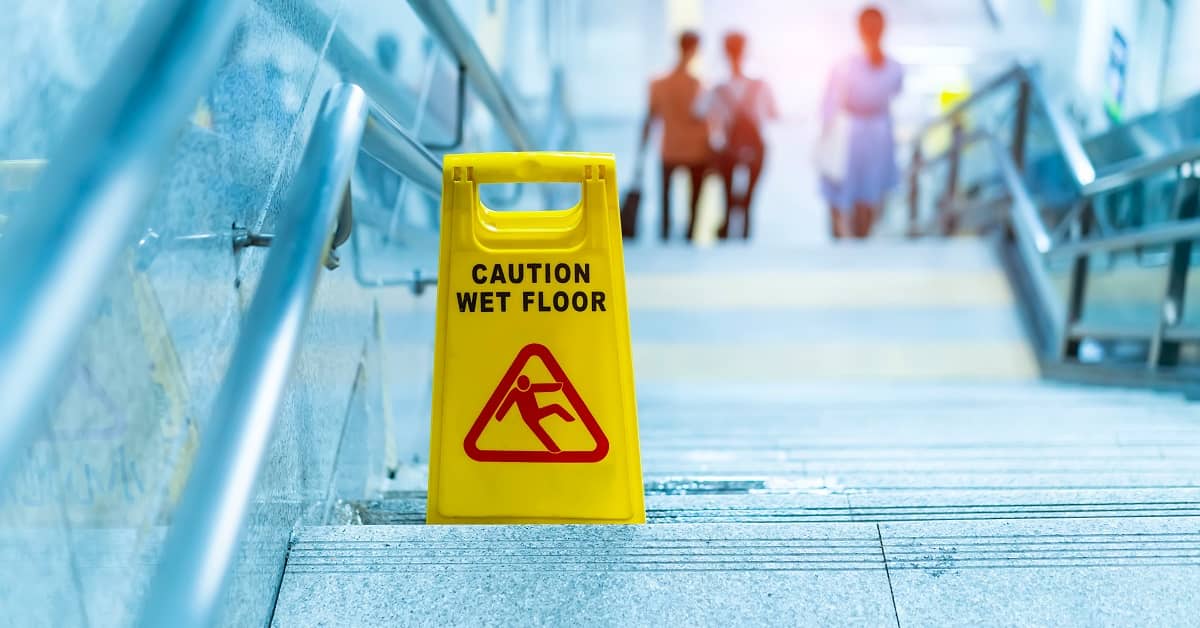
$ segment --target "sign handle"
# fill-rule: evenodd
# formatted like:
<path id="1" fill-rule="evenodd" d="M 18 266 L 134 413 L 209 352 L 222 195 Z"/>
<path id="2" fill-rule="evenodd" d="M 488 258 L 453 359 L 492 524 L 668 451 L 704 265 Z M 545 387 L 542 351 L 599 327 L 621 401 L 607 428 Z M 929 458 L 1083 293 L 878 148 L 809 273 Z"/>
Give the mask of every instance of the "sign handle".
<path id="1" fill-rule="evenodd" d="M 611 215 L 616 212 L 614 159 L 609 153 L 508 153 L 485 155 L 447 155 L 445 167 L 447 191 L 453 196 L 451 207 L 457 212 L 469 212 L 470 218 L 459 223 L 467 227 L 462 236 L 492 249 L 551 248 L 562 250 L 577 249 L 596 239 L 592 244 L 602 244 Z M 527 211 L 492 211 L 480 202 L 477 186 L 482 183 L 577 183 L 581 185 L 581 202 L 577 206 L 561 210 Z"/>
<path id="2" fill-rule="evenodd" d="M 478 184 L 507 183 L 581 183 L 590 178 L 609 179 L 616 172 L 612 154 L 601 153 L 518 152 L 468 155 L 446 155 L 445 160 L 445 170 L 448 176 L 455 176 L 455 169 L 460 168 L 465 180 L 471 180 Z"/>

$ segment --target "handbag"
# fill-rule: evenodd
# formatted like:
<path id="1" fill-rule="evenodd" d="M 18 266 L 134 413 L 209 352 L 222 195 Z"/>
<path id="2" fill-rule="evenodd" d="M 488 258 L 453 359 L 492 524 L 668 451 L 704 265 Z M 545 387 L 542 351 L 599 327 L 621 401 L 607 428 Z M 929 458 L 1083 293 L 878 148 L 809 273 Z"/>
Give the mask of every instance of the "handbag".
<path id="1" fill-rule="evenodd" d="M 833 116 L 831 123 L 825 126 L 814 148 L 814 161 L 818 171 L 824 178 L 839 184 L 846 177 L 849 158 L 850 125 L 851 123 L 849 114 L 839 107 Z"/>
<path id="2" fill-rule="evenodd" d="M 845 86 L 839 72 L 835 70 L 829 89 L 833 91 L 836 102 L 831 120 L 822 127 L 820 135 L 814 146 L 813 164 L 824 179 L 835 183 L 841 183 L 846 177 L 848 166 L 851 119 L 845 104 L 846 99 Z"/>

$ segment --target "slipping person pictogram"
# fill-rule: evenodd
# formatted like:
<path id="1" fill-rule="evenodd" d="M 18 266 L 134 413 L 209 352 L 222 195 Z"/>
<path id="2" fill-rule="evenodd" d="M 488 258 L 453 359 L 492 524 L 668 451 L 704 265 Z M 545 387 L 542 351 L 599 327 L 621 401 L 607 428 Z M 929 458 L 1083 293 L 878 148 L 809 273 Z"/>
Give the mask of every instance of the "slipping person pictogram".
<path id="1" fill-rule="evenodd" d="M 553 382 L 532 384 L 528 376 L 522 374 L 518 378 L 515 385 L 508 393 L 495 415 L 497 421 L 501 421 L 514 404 L 525 423 L 547 450 L 558 454 L 561 450 L 552 438 L 540 424 L 543 419 L 557 415 L 567 422 L 572 422 L 576 419 L 559 404 L 540 406 L 537 400 L 537 393 L 549 393 L 561 391 L 563 387 L 562 382 Z"/>
<path id="2" fill-rule="evenodd" d="M 599 424 L 558 362 L 546 346 L 534 343 L 522 348 L 486 403 L 464 439 L 464 449 L 469 458 L 481 462 L 543 462 L 588 463 L 599 462 L 605 458 L 609 449 L 609 442 Z M 510 449 L 503 446 L 505 442 L 492 440 L 488 449 L 481 448 L 479 442 L 481 436 L 493 419 L 499 423 L 514 407 L 520 413 L 521 419 L 541 444 L 541 449 L 524 449 L 529 443 L 524 441 Z M 587 450 L 565 449 L 556 442 L 543 425 L 543 421 L 555 416 L 571 424 L 578 419 L 593 441 L 593 447 Z M 550 380 L 535 382 L 524 372 L 531 359 L 541 362 Z M 539 401 L 538 394 L 560 393 L 564 402 L 544 405 Z"/>

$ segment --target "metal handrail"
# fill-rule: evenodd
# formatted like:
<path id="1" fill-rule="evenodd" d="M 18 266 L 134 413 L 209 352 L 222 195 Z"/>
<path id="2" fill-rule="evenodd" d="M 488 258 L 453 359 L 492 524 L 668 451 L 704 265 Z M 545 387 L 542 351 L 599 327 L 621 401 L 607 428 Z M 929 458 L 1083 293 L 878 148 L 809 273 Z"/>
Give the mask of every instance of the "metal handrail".
<path id="1" fill-rule="evenodd" d="M 1082 189 L 1093 183 L 1096 177 L 1096 168 L 1087 154 L 1080 138 L 1060 109 L 1051 103 L 1041 82 L 1038 71 L 1027 69 L 1024 73 L 1024 79 L 1030 87 L 1031 95 L 1048 120 L 1056 143 L 1059 147 L 1077 186 Z"/>
<path id="2" fill-rule="evenodd" d="M 142 218 L 164 165 L 161 155 L 167 152 L 217 67 L 240 15 L 244 0 L 161 0 L 150 2 L 92 91 L 83 101 L 34 190 L 32 207 L 11 218 L 0 247 L 0 361 L 0 479 L 7 475 L 39 431 L 44 403 L 83 328 L 92 315 L 112 269 Z"/>
<path id="3" fill-rule="evenodd" d="M 291 371 L 311 302 L 359 149 L 367 152 L 423 190 L 435 193 L 442 187 L 440 162 L 371 101 L 358 85 L 338 84 L 326 94 L 295 177 L 255 295 L 240 332 L 194 467 L 203 471 L 192 475 L 181 499 L 148 594 L 140 625 L 206 626 L 211 621 L 237 547 L 256 481 L 264 460 L 276 418 L 277 406 Z"/>
<path id="4" fill-rule="evenodd" d="M 1056 241 L 1037 210 L 1020 176 L 1019 171 L 1010 154 L 993 134 L 977 130 L 967 137 L 962 146 L 982 141 L 989 143 L 1000 170 L 1001 177 L 1013 201 L 1012 216 L 1020 231 L 1024 231 L 1037 252 L 1047 260 L 1059 260 L 1096 253 L 1117 251 L 1200 238 L 1200 219 L 1192 219 L 1145 227 L 1133 232 L 1069 242 Z M 1200 145 L 1150 159 L 1139 159 L 1129 167 L 1137 176 L 1129 175 L 1124 172 L 1113 172 L 1096 180 L 1095 184 L 1103 191 L 1120 186 L 1109 181 L 1119 176 L 1127 183 L 1153 173 L 1200 158 Z M 950 155 L 939 155 L 937 159 L 949 159 Z"/>
<path id="5" fill-rule="evenodd" d="M 373 106 L 396 120 L 411 120 L 416 116 L 420 103 L 416 93 L 383 71 L 376 62 L 363 52 L 355 42 L 340 29 L 329 30 L 336 25 L 333 19 L 312 2 L 305 0 L 256 0 L 257 4 L 274 15 L 283 23 L 313 51 L 324 56 L 326 61 L 338 72 L 341 81 L 358 85 L 371 95 Z M 452 132 L 451 121 L 440 110 L 425 113 L 433 118 L 433 129 L 439 133 Z"/>
<path id="6" fill-rule="evenodd" d="M 1022 232 L 1040 256 L 1048 260 L 1060 260 L 1103 252 L 1110 252 L 1159 245 L 1200 238 L 1200 219 L 1190 219 L 1145 227 L 1133 232 L 1069 242 L 1056 241 L 1040 215 L 1021 178 L 1017 167 L 1004 145 L 992 134 L 980 131 L 971 135 L 967 144 L 985 140 L 989 145 L 997 162 L 1002 179 L 1013 203 L 1012 216 L 1017 231 Z M 1200 147 L 1194 147 L 1152 160 L 1155 164 L 1139 164 L 1136 169 L 1144 175 L 1200 157 Z M 1185 158 L 1193 153 L 1197 157 Z M 1097 183 L 1105 181 L 1102 177 Z"/>
<path id="7" fill-rule="evenodd" d="M 1039 256 L 1046 256 L 1053 248 L 1054 241 L 1039 213 L 1022 180 L 1016 165 L 1011 156 L 1002 143 L 993 136 L 988 139 L 994 156 L 1000 168 L 1001 176 L 1012 200 L 1013 206 L 1011 212 L 1015 229 Z"/>
<path id="8" fill-rule="evenodd" d="M 496 119 L 506 134 L 514 150 L 521 151 L 534 150 L 530 134 L 526 129 L 500 80 L 474 39 L 450 6 L 445 0 L 408 0 L 410 5 L 430 30 L 460 62 L 474 91 Z"/>
<path id="9" fill-rule="evenodd" d="M 1040 262 L 1052 248 L 1052 239 L 1034 203 L 1022 181 L 1019 172 L 1011 154 L 999 140 L 993 137 L 989 141 L 994 157 L 1000 167 L 1001 176 L 1012 202 L 1011 217 L 1017 252 L 1027 269 L 1032 288 L 1048 321 L 1039 321 L 1050 346 L 1059 346 L 1058 326 L 1052 323 L 1063 319 L 1064 312 L 1058 299 L 1056 290 L 1044 268 Z"/>
<path id="10" fill-rule="evenodd" d="M 1085 150 L 1081 140 L 1064 115 L 1052 105 L 1043 87 L 1036 68 L 1022 64 L 1016 64 L 986 83 L 968 98 L 955 104 L 950 110 L 923 125 L 916 135 L 918 144 L 922 138 L 932 130 L 943 125 L 956 123 L 966 111 L 985 99 L 1016 82 L 1028 85 L 1034 101 L 1047 117 L 1056 142 L 1062 151 L 1076 185 L 1081 189 L 1093 183 L 1096 177 L 1096 170 Z"/>
<path id="11" fill-rule="evenodd" d="M 439 195 L 443 178 L 439 160 L 356 85 L 341 84 L 327 92 L 297 172 L 259 284 L 236 344 L 209 423 L 209 430 L 193 466 L 204 471 L 191 477 L 179 504 L 139 620 L 141 625 L 206 626 L 213 618 L 244 527 L 245 520 L 274 426 L 278 404 L 289 376 L 319 275 L 320 262 L 326 257 L 348 188 L 356 153 L 362 150 L 428 194 Z M 472 60 L 461 48 L 454 50 L 467 69 L 491 71 L 481 58 Z M 514 115 L 509 116 L 510 138 L 514 144 L 525 141 Z M 426 2 L 436 16 L 453 16 L 443 2 Z"/>
<path id="12" fill-rule="evenodd" d="M 1121 161 L 1105 169 L 1095 181 L 1082 189 L 1085 195 L 1091 196 L 1116 189 L 1153 174 L 1190 162 L 1200 159 L 1200 143 L 1190 145 L 1159 155 L 1137 157 Z"/>
<path id="13" fill-rule="evenodd" d="M 1143 337 L 1150 342 L 1146 366 L 1152 371 L 1179 363 L 1180 345 L 1191 337 L 1175 333 L 1181 317 L 1193 242 L 1200 238 L 1196 180 L 1181 176 L 1172 209 L 1173 221 L 1128 232 L 1089 238 L 1094 224 L 1104 216 L 1093 209 L 1094 196 L 1200 158 L 1200 146 L 1183 146 L 1166 154 L 1141 156 L 1108 168 L 1099 176 L 1082 143 L 1064 115 L 1050 104 L 1036 72 L 1017 66 L 989 82 L 981 91 L 940 118 L 926 125 L 917 139 L 909 181 L 910 230 L 916 233 L 919 217 L 918 173 L 930 163 L 921 157 L 923 133 L 941 124 L 951 124 L 954 134 L 950 148 L 936 159 L 950 162 L 937 223 L 954 218 L 959 161 L 966 146 L 985 140 L 990 146 L 1010 202 L 1007 218 L 1016 245 L 1005 250 L 1016 253 L 1017 283 L 1028 291 L 1031 313 L 1050 364 L 1065 364 L 1077 357 L 1087 326 L 1081 326 L 1088 283 L 1090 255 L 1168 244 L 1168 280 L 1158 325 Z M 1053 231 L 1049 229 L 1022 178 L 1030 104 L 1042 109 L 1080 198 Z M 1018 82 L 1013 135 L 1011 146 L 984 129 L 964 133 L 962 112 L 1013 81 Z M 1063 300 L 1049 278 L 1048 262 L 1070 261 L 1067 296 Z"/>
<path id="14" fill-rule="evenodd" d="M 1104 252 L 1111 252 L 1172 243 L 1187 240 L 1200 239 L 1200 219 L 1189 219 L 1143 227 L 1135 231 L 1103 237 L 1081 240 L 1072 242 L 1060 243 L 1050 251 L 1048 257 L 1055 259 L 1065 259 Z"/>
<path id="15" fill-rule="evenodd" d="M 1026 75 L 1027 71 L 1025 66 L 1021 64 L 1016 64 L 991 79 L 965 99 L 957 102 L 948 110 L 922 125 L 915 134 L 919 143 L 920 139 L 936 128 L 952 123 L 963 115 L 966 111 L 992 95 L 1012 82 Z"/>
<path id="16" fill-rule="evenodd" d="M 429 151 L 415 138 L 408 134 L 403 127 L 375 105 L 372 100 L 365 124 L 365 131 L 362 137 L 361 149 L 398 174 L 405 176 L 409 182 L 415 185 L 421 190 L 436 197 L 440 196 L 442 183 L 442 170 L 440 160 Z"/>
<path id="17" fill-rule="evenodd" d="M 1039 107 L 1048 118 L 1056 143 L 1060 148 L 1074 182 L 1083 196 L 1093 196 L 1124 186 L 1135 180 L 1200 158 L 1200 144 L 1185 146 L 1165 154 L 1131 158 L 1098 171 L 1087 153 L 1083 142 L 1061 111 L 1050 103 L 1036 69 L 1018 64 L 990 80 L 968 98 L 958 103 L 948 111 L 923 125 L 916 135 L 918 144 L 932 130 L 943 125 L 954 124 L 967 110 L 1015 81 L 1025 81 L 1030 85 L 1031 93 Z M 948 157 L 951 150 L 932 158 L 924 159 L 919 165 L 924 168 Z"/>
<path id="18" fill-rule="evenodd" d="M 1200 159 L 1200 144 L 1188 145 L 1165 154 L 1131 158 L 1108 167 L 1098 176 L 1078 136 L 1056 109 L 1050 106 L 1035 72 L 1018 65 L 990 81 L 978 92 L 949 111 L 923 127 L 917 138 L 940 124 L 950 123 L 966 109 L 1013 80 L 1029 81 L 1033 93 L 1051 121 L 1054 133 L 1082 196 L 1090 197 L 1119 188 L 1144 177 Z M 1058 259 L 1095 252 L 1111 251 L 1172 242 L 1195 238 L 1194 221 L 1149 227 L 1138 232 L 1075 242 L 1055 242 L 1036 209 L 1022 220 L 1028 224 L 1036 223 L 1038 250 L 1045 256 Z M 922 160 L 918 166 L 924 168 L 936 163 L 955 158 L 954 153 L 975 142 L 986 141 L 994 147 L 1000 145 L 994 134 L 984 131 L 975 131 L 964 136 L 960 146 L 952 147 L 932 158 Z M 1008 168 L 1016 174 L 1018 169 L 1012 159 L 998 161 L 1003 177 L 1008 180 Z M 1015 181 L 1020 182 L 1019 173 Z"/>

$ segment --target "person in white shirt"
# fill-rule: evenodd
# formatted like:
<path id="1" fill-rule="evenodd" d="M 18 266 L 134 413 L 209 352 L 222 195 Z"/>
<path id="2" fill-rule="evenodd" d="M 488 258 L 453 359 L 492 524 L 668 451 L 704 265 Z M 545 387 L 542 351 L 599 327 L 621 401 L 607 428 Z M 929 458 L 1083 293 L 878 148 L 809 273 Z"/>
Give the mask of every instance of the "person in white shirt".
<path id="1" fill-rule="evenodd" d="M 747 77 L 743 68 L 747 39 L 743 33 L 731 32 L 724 37 L 724 45 L 731 72 L 730 78 L 716 87 L 697 103 L 697 112 L 707 117 L 715 128 L 717 169 L 724 180 L 726 203 L 726 216 L 717 236 L 722 239 L 729 238 L 732 216 L 741 215 L 742 239 L 749 239 L 751 222 L 750 213 L 754 191 L 764 164 L 766 147 L 762 132 L 764 121 L 778 118 L 778 110 L 772 91 L 764 81 Z M 746 174 L 746 185 L 740 193 L 735 187 L 735 175 L 744 170 Z"/>

